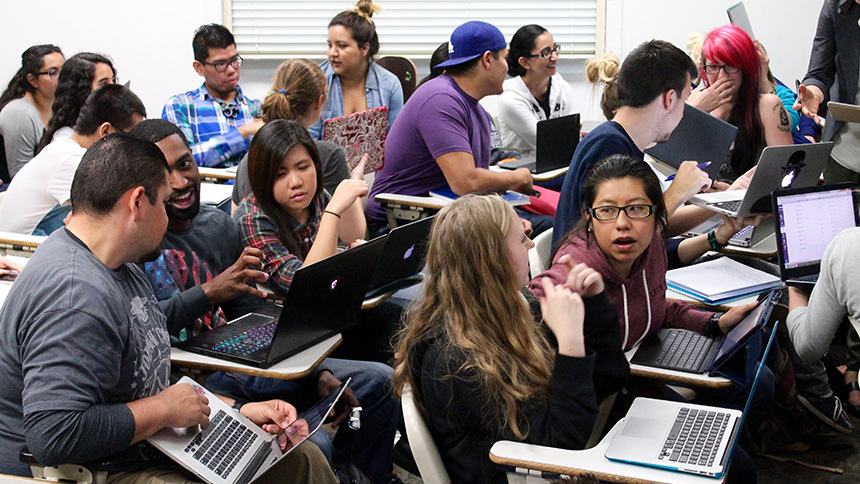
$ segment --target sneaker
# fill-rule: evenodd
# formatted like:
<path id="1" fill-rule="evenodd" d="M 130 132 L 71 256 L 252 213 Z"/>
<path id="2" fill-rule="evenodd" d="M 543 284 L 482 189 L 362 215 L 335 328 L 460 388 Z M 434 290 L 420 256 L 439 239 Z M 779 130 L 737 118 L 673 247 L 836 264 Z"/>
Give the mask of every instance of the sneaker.
<path id="1" fill-rule="evenodd" d="M 823 422 L 832 428 L 840 432 L 847 434 L 852 432 L 854 427 L 847 414 L 843 410 L 842 402 L 835 395 L 828 398 L 820 399 L 810 400 L 798 394 L 798 399 L 803 406 Z"/>

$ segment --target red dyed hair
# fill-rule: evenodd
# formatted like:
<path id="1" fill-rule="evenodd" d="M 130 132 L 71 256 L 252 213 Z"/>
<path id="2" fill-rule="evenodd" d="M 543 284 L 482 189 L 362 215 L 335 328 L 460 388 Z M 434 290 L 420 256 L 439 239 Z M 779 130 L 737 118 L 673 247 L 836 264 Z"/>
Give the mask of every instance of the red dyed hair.
<path id="1" fill-rule="evenodd" d="M 746 32 L 730 24 L 717 28 L 708 33 L 703 43 L 702 50 L 703 59 L 700 65 L 700 77 L 708 88 L 710 84 L 704 69 L 707 60 L 741 68 L 742 82 L 738 92 L 738 99 L 729 120 L 740 129 L 739 141 L 746 137 L 744 145 L 741 150 L 747 152 L 741 157 L 746 158 L 737 166 L 733 166 L 740 175 L 755 164 L 763 147 L 763 130 L 759 113 L 759 90 L 761 71 L 760 60 L 752 40 Z M 737 158 L 733 156 L 733 165 Z"/>

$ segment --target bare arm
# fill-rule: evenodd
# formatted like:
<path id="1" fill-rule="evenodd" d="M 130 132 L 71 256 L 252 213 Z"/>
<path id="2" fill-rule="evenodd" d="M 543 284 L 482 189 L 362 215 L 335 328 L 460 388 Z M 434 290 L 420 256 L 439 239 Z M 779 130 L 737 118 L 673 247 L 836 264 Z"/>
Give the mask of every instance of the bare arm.
<path id="1" fill-rule="evenodd" d="M 436 160 L 453 192 L 458 195 L 464 195 L 470 193 L 491 192 L 501 192 L 507 190 L 512 190 L 528 194 L 531 194 L 533 179 L 531 173 L 525 168 L 502 172 L 496 172 L 476 167 L 473 156 L 466 152 L 453 152 L 439 156 Z"/>
<path id="2" fill-rule="evenodd" d="M 774 94 L 763 94 L 760 98 L 760 115 L 762 124 L 764 128 L 766 144 L 768 146 L 776 146 L 793 144 L 793 140 L 791 134 L 791 121 L 787 111 L 785 109 L 780 98 Z"/>

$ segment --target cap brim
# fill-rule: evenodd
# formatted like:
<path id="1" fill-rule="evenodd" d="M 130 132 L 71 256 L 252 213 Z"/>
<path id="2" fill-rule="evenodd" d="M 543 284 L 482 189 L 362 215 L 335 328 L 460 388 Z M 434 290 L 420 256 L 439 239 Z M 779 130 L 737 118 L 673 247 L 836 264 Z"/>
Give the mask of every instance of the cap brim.
<path id="1" fill-rule="evenodd" d="M 434 67 L 447 67 L 461 64 L 479 57 L 484 54 L 482 53 L 464 57 L 450 59 L 447 61 L 438 64 Z"/>

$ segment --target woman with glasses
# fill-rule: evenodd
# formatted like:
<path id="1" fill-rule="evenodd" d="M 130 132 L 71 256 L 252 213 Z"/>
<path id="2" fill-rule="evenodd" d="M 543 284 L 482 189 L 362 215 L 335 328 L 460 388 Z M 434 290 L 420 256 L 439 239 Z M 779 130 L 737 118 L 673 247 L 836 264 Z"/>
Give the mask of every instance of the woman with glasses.
<path id="1" fill-rule="evenodd" d="M 499 98 L 498 107 L 499 128 L 502 138 L 502 148 L 517 151 L 526 156 L 532 156 L 536 148 L 537 122 L 574 113 L 573 101 L 574 95 L 572 88 L 557 71 L 560 47 L 555 42 L 552 34 L 542 27 L 534 24 L 521 27 L 512 38 L 507 58 L 509 79 L 504 82 L 503 91 Z"/>
<path id="2" fill-rule="evenodd" d="M 373 14 L 381 10 L 379 6 L 370 0 L 359 0 L 353 9 L 339 13 L 329 23 L 327 43 L 327 60 L 320 65 L 327 78 L 329 90 L 329 96 L 322 113 L 321 120 L 309 129 L 312 139 L 322 139 L 323 124 L 326 120 L 384 106 L 388 106 L 388 130 L 392 126 L 404 103 L 401 85 L 397 77 L 392 73 L 372 61 L 379 50 L 379 41 L 372 18 Z"/>
<path id="3" fill-rule="evenodd" d="M 761 62 L 754 43 L 744 31 L 734 26 L 729 25 L 713 29 L 703 41 L 700 68 L 700 76 L 705 87 L 716 85 L 729 85 L 730 101 L 712 109 L 711 114 L 737 127 L 738 132 L 730 158 L 723 163 L 718 178 L 722 181 L 731 182 L 756 165 L 764 146 L 792 145 L 791 120 L 780 98 L 774 94 L 761 92 Z"/>
<path id="4" fill-rule="evenodd" d="M 65 60 L 60 48 L 53 45 L 47 44 L 33 46 L 24 51 L 20 68 L 10 81 L 7 88 L 0 96 L 0 135 L 5 145 L 5 163 L 0 163 L 0 180 L 8 182 L 22 166 L 35 156 L 36 146 L 51 118 L 51 106 L 54 101 L 59 76 Z"/>
<path id="5" fill-rule="evenodd" d="M 67 60 L 60 75 L 52 110 L 53 115 L 47 129 L 38 144 L 36 152 L 39 152 L 54 139 L 71 136 L 80 111 L 88 96 L 95 90 L 103 85 L 115 83 L 117 74 L 111 60 L 103 55 L 87 52 L 83 52 L 74 55 Z"/>

